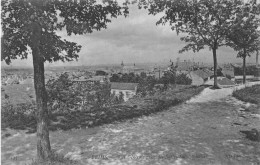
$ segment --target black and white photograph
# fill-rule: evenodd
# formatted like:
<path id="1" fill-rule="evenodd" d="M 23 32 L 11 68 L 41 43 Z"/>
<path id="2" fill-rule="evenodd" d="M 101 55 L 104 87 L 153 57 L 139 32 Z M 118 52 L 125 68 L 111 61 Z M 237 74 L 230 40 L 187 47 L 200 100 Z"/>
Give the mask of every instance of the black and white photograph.
<path id="1" fill-rule="evenodd" d="M 1 0 L 1 165 L 8 165 L 260 165 L 260 15 L 260 0 Z"/>

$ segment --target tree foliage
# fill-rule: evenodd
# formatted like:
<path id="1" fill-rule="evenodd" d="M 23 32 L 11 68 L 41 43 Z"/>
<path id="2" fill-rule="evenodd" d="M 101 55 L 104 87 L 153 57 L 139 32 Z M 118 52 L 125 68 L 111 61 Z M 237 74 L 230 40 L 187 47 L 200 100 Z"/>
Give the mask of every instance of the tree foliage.
<path id="1" fill-rule="evenodd" d="M 123 93 L 118 96 L 111 92 L 110 84 L 106 83 L 104 84 L 96 83 L 92 84 L 88 83 L 79 84 L 72 82 L 68 76 L 69 75 L 65 73 L 60 75 L 57 79 L 52 79 L 47 82 L 46 87 L 48 95 L 48 104 L 49 108 L 52 112 L 59 112 L 64 113 L 81 110 L 86 111 L 95 108 L 109 107 L 113 105 L 123 103 Z"/>
<path id="2" fill-rule="evenodd" d="M 259 29 L 258 29 L 260 25 L 260 20 L 259 16 L 260 12 L 260 4 L 258 4 L 258 5 L 253 2 L 249 3 L 248 3 L 238 6 L 236 9 L 236 14 L 231 18 L 230 25 L 231 32 L 227 35 L 227 38 L 229 42 L 229 46 L 230 46 L 235 49 L 234 50 L 238 51 L 238 52 L 237 56 L 240 57 L 244 58 L 255 52 L 260 49 L 260 40 L 259 42 L 260 34 Z"/>
<path id="3" fill-rule="evenodd" d="M 226 40 L 226 34 L 229 33 L 230 28 L 229 27 L 230 18 L 234 13 L 234 8 L 237 6 L 242 4 L 243 2 L 239 0 L 166 0 L 164 1 L 149 1 L 149 3 L 142 1 L 139 2 L 139 6 L 142 7 L 148 8 L 150 14 L 155 15 L 159 13 L 164 13 L 157 23 L 165 25 L 167 23 L 171 26 L 172 30 L 176 30 L 177 34 L 182 33 L 184 36 L 180 39 L 188 44 L 179 51 L 180 53 L 191 50 L 197 52 L 203 49 L 207 46 L 211 50 L 213 54 L 214 68 L 214 86 L 217 87 L 217 54 L 216 52 L 219 47 L 227 45 Z"/>
<path id="4" fill-rule="evenodd" d="M 97 70 L 95 74 L 97 76 L 104 76 L 108 75 L 105 71 L 99 70 Z"/>
<path id="5" fill-rule="evenodd" d="M 236 7 L 236 14 L 231 18 L 230 25 L 231 32 L 227 35 L 227 40 L 229 41 L 228 45 L 232 47 L 234 50 L 238 52 L 237 57 L 243 58 L 243 83 L 245 83 L 246 77 L 246 57 L 251 55 L 251 54 L 260 50 L 260 32 L 258 28 L 259 28 L 260 22 L 259 13 L 260 15 L 260 4 L 257 5 L 254 1 L 252 1 Z"/>
<path id="6" fill-rule="evenodd" d="M 175 0 L 173 1 L 168 0 L 164 1 L 152 1 L 149 5 L 149 13 L 154 15 L 163 12 L 166 14 L 160 18 L 157 24 L 161 24 L 165 25 L 167 22 L 171 26 L 172 30 L 176 30 L 177 34 L 182 33 L 187 34 L 187 36 L 181 37 L 181 40 L 188 43 L 180 52 L 191 50 L 196 52 L 202 49 L 207 46 L 211 49 L 220 47 L 225 45 L 225 35 L 228 29 L 229 16 L 233 15 L 232 14 L 233 8 L 236 3 L 243 3 L 239 1 L 235 1 L 223 0 L 185 0 Z M 142 6 L 143 2 L 138 5 Z"/>
<path id="7" fill-rule="evenodd" d="M 51 79 L 47 82 L 46 87 L 46 88 L 48 95 L 48 101 L 49 109 L 54 110 L 61 109 L 64 111 L 72 109 L 77 105 L 77 103 L 81 101 L 80 97 L 80 91 L 73 88 L 73 83 L 69 78 L 68 74 L 66 73 L 62 74 L 61 74 L 58 79 Z"/>
<path id="8" fill-rule="evenodd" d="M 2 19 L 2 26 L 3 34 L 1 43 L 2 49 L 1 56 L 1 60 L 4 60 L 8 64 L 14 59 L 20 58 L 25 60 L 30 52 L 28 47 L 32 47 L 34 35 L 32 36 L 33 31 L 32 24 L 36 22 L 39 24 L 40 28 L 40 47 L 39 47 L 41 54 L 45 61 L 51 62 L 60 60 L 63 61 L 70 61 L 78 58 L 78 53 L 80 50 L 81 46 L 73 42 L 68 41 L 58 36 L 56 32 L 59 30 L 66 30 L 67 35 L 91 33 L 95 30 L 100 30 L 107 27 L 107 23 L 111 22 L 111 18 L 115 18 L 119 15 L 128 13 L 127 7 L 121 7 L 114 1 L 104 1 L 104 4 L 99 4 L 94 0 L 70 1 L 72 0 L 12 0 L 1 0 L 2 9 L 1 13 Z"/>

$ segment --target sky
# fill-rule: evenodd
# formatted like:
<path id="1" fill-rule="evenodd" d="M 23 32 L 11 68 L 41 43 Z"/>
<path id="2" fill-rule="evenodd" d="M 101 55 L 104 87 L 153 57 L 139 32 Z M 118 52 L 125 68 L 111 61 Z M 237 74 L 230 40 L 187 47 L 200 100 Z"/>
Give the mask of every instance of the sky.
<path id="1" fill-rule="evenodd" d="M 207 48 L 196 53 L 191 51 L 180 54 L 178 52 L 181 48 L 185 46 L 185 42 L 180 41 L 180 36 L 177 35 L 175 31 L 172 31 L 169 25 L 156 25 L 156 23 L 162 15 L 148 15 L 148 11 L 143 9 L 139 10 L 136 5 L 130 7 L 130 13 L 128 17 L 120 16 L 116 19 L 112 19 L 112 22 L 108 24 L 107 29 L 103 29 L 100 31 L 94 31 L 93 33 L 84 35 L 77 35 L 67 36 L 66 31 L 58 31 L 57 34 L 70 41 L 73 41 L 83 46 L 79 54 L 79 58 L 77 62 L 64 62 L 46 63 L 45 66 L 66 66 L 87 65 L 110 64 L 121 64 L 122 61 L 129 64 L 138 63 L 154 63 L 169 62 L 170 60 L 175 61 L 178 57 L 182 60 L 189 60 L 197 62 L 213 63 L 213 59 L 212 52 Z M 218 63 L 238 63 L 242 62 L 242 58 L 236 58 L 236 53 L 230 48 L 222 47 L 217 50 Z M 32 67 L 32 58 L 30 55 L 29 58 L 25 60 L 14 60 L 11 64 L 11 66 L 21 66 Z M 255 62 L 255 54 L 246 61 L 253 63 Z M 5 62 L 1 62 L 2 66 L 6 66 Z"/>

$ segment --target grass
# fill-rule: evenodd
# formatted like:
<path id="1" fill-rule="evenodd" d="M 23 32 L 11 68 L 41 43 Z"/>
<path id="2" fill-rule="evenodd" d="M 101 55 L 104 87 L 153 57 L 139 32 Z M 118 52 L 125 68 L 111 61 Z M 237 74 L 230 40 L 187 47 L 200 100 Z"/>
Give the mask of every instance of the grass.
<path id="1" fill-rule="evenodd" d="M 251 87 L 247 87 L 243 89 L 234 91 L 233 94 L 234 97 L 238 99 L 243 101 L 252 103 L 260 105 L 260 85 L 254 85 Z"/>
<path id="2" fill-rule="evenodd" d="M 33 103 L 34 102 L 36 97 L 35 96 L 35 92 L 34 88 L 32 84 L 12 84 L 14 85 L 10 85 L 2 86 L 1 97 L 1 104 L 8 104 L 15 105 L 22 104 Z"/>
<path id="3" fill-rule="evenodd" d="M 116 121 L 123 121 L 129 119 L 162 111 L 170 107 L 178 104 L 183 102 L 200 93 L 205 87 L 195 87 L 183 85 L 179 85 L 174 88 L 170 88 L 163 92 L 158 92 L 154 95 L 143 98 L 134 98 L 122 104 L 104 108 L 96 108 L 89 110 L 74 111 L 69 113 L 54 113 L 49 116 L 50 122 L 49 128 L 51 131 L 62 130 L 69 130 L 75 128 L 83 128 L 92 127 L 112 123 Z M 21 130 L 28 130 L 27 133 L 32 133 L 36 132 L 36 120 L 33 114 L 26 114 L 27 111 L 33 108 L 29 106 L 19 107 L 9 106 L 3 107 L 1 112 L 2 116 L 2 129 L 9 128 Z"/>
<path id="4" fill-rule="evenodd" d="M 53 152 L 51 159 L 48 161 L 42 162 L 35 160 L 34 160 L 28 165 L 74 165 L 79 164 L 75 161 L 71 160 L 68 158 L 67 158 L 60 154 Z"/>

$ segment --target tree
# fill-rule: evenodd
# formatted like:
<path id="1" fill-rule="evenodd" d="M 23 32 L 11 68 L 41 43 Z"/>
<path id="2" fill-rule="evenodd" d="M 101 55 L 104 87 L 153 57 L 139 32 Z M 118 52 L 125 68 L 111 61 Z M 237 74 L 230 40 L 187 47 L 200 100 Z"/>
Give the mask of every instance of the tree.
<path id="1" fill-rule="evenodd" d="M 243 84 L 245 84 L 246 78 L 246 57 L 255 52 L 259 51 L 260 49 L 260 36 L 258 28 L 260 24 L 259 13 L 260 15 L 260 4 L 257 5 L 255 2 L 251 2 L 241 5 L 236 8 L 236 13 L 232 19 L 231 18 L 230 26 L 231 32 L 227 35 L 227 39 L 230 41 L 229 44 L 235 51 L 238 51 L 237 57 L 239 57 L 243 59 Z"/>
<path id="2" fill-rule="evenodd" d="M 214 88 L 217 88 L 217 49 L 222 46 L 226 45 L 225 39 L 227 32 L 229 29 L 228 24 L 230 20 L 229 18 L 233 13 L 234 6 L 242 3 L 242 1 L 236 0 L 167 0 L 163 1 L 149 1 L 149 3 L 142 1 L 139 2 L 139 6 L 142 7 L 148 8 L 150 14 L 156 15 L 156 14 L 164 12 L 166 15 L 162 16 L 156 24 L 164 24 L 169 23 L 172 29 L 172 30 L 176 30 L 177 34 L 182 33 L 187 35 L 180 39 L 188 44 L 179 51 L 181 53 L 185 51 L 192 50 L 196 53 L 207 46 L 212 51 L 214 64 Z"/>
<path id="3" fill-rule="evenodd" d="M 119 82 L 120 80 L 120 78 L 118 74 L 113 74 L 111 78 L 110 77 L 110 82 Z"/>
<path id="4" fill-rule="evenodd" d="M 123 82 L 128 83 L 126 82 L 130 82 L 131 77 L 126 73 L 124 74 L 123 74 L 120 81 Z"/>
<path id="5" fill-rule="evenodd" d="M 141 72 L 140 75 L 140 77 L 144 79 L 144 78 L 148 77 L 147 76 L 145 72 Z"/>
<path id="6" fill-rule="evenodd" d="M 3 34 L 1 42 L 2 49 L 1 54 L 1 60 L 4 60 L 8 65 L 13 60 L 19 57 L 22 59 L 26 59 L 30 52 L 30 48 L 33 57 L 34 77 L 34 83 L 36 94 L 37 116 L 37 159 L 40 161 L 51 159 L 51 148 L 49 138 L 48 123 L 47 96 L 45 87 L 44 70 L 44 62 L 65 61 L 70 61 L 78 58 L 78 53 L 80 50 L 81 46 L 75 43 L 64 40 L 56 34 L 56 30 L 66 30 L 68 35 L 75 34 L 83 35 L 81 34 L 91 33 L 95 30 L 100 30 L 107 27 L 107 23 L 112 22 L 108 17 L 116 17 L 122 14 L 122 11 L 125 15 L 129 12 L 126 6 L 120 6 L 114 1 L 107 0 L 100 4 L 93 0 L 81 0 L 79 1 L 65 0 L 4 0 L 1 1 L 2 9 L 2 28 Z"/>
<path id="7" fill-rule="evenodd" d="M 108 75 L 105 71 L 99 70 L 97 70 L 95 75 L 98 76 L 104 76 Z"/>
<path id="8" fill-rule="evenodd" d="M 48 95 L 48 106 L 51 107 L 52 110 L 60 110 L 65 111 L 63 110 L 68 110 L 75 107 L 77 104 L 77 103 L 81 101 L 80 97 L 80 91 L 82 90 L 75 90 L 73 87 L 73 82 L 69 79 L 69 75 L 66 73 L 63 74 L 62 73 L 58 79 L 51 79 L 47 82 L 46 86 L 46 90 Z"/>
<path id="9" fill-rule="evenodd" d="M 167 71 L 167 73 L 166 71 L 160 80 L 164 85 L 173 84 L 175 84 L 176 80 L 176 78 L 174 74 L 175 73 L 173 73 L 169 71 Z"/>
<path id="10" fill-rule="evenodd" d="M 134 73 L 132 72 L 128 74 L 129 80 L 129 82 L 134 83 L 135 83 L 135 77 L 136 77 Z"/>
<path id="11" fill-rule="evenodd" d="M 110 90 L 111 92 L 110 84 L 106 83 L 101 85 L 97 85 L 95 90 L 96 92 L 94 97 L 98 99 L 94 102 L 96 102 L 96 106 L 100 108 L 101 107 L 106 107 L 110 106 L 111 102 L 111 95 L 112 97 Z"/>

